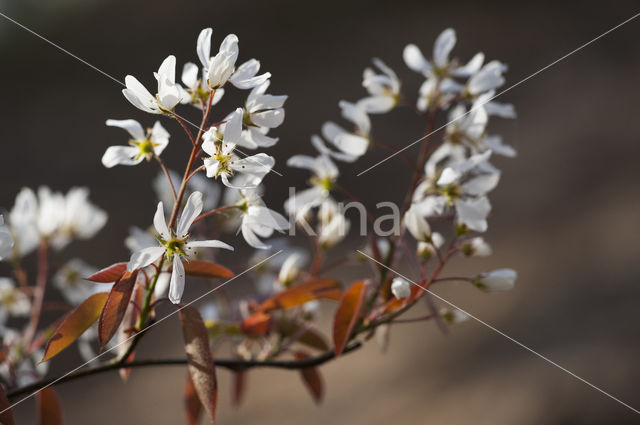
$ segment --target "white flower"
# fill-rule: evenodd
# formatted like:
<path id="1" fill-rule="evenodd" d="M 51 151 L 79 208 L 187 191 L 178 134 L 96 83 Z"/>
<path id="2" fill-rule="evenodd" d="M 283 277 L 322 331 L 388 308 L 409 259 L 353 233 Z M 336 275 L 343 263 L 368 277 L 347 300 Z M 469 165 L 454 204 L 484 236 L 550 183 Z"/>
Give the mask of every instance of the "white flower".
<path id="1" fill-rule="evenodd" d="M 262 153 L 243 158 L 239 158 L 235 153 L 236 143 L 240 140 L 243 110 L 239 107 L 225 124 L 223 133 L 219 132 L 217 127 L 211 127 L 204 135 L 204 141 L 202 145 L 202 149 L 211 156 L 204 160 L 207 177 L 221 178 L 224 185 L 230 187 L 234 187 L 228 179 L 236 173 L 240 173 L 249 174 L 261 178 L 269 172 L 270 172 L 275 162 L 274 158 L 266 154 Z"/>
<path id="2" fill-rule="evenodd" d="M 176 60 L 175 56 L 170 55 L 163 61 L 158 70 L 154 75 L 158 83 L 158 88 L 157 93 L 154 97 L 135 77 L 128 75 L 125 78 L 125 83 L 127 88 L 122 91 L 125 97 L 136 107 L 146 112 L 157 114 L 170 113 L 174 108 L 181 101 L 183 90 L 175 81 L 175 72 Z"/>
<path id="3" fill-rule="evenodd" d="M 25 293 L 15 287 L 13 281 L 8 278 L 0 278 L 0 324 L 4 323 L 9 315 L 12 316 L 26 316 L 30 313 L 31 305 L 29 299 Z"/>
<path id="4" fill-rule="evenodd" d="M 352 162 L 366 153 L 370 142 L 370 138 L 371 122 L 365 110 L 366 104 L 359 103 L 355 104 L 340 100 L 339 105 L 341 109 L 343 117 L 354 125 L 354 129 L 352 133 L 338 125 L 330 121 L 325 123 L 322 127 L 322 135 L 342 153 L 342 156 L 333 156 L 337 159 Z"/>
<path id="5" fill-rule="evenodd" d="M 106 121 L 106 125 L 118 127 L 125 129 L 132 137 L 129 141 L 129 146 L 110 146 L 105 152 L 102 158 L 102 162 L 105 167 L 110 168 L 116 165 L 135 165 L 141 163 L 145 158 L 148 162 L 154 155 L 159 157 L 169 142 L 169 134 L 157 120 L 153 128 L 145 132 L 139 122 L 132 119 L 124 120 L 116 120 L 110 119 Z"/>
<path id="6" fill-rule="evenodd" d="M 235 65 L 239 52 L 237 35 L 231 34 L 227 35 L 221 44 L 219 51 L 214 57 L 210 57 L 212 28 L 204 28 L 199 35 L 197 43 L 197 53 L 206 73 L 208 87 L 212 89 L 217 89 L 225 85 L 227 81 L 231 82 L 234 86 L 240 89 L 247 89 L 255 87 L 263 83 L 270 77 L 270 73 L 265 73 L 261 75 L 255 75 L 259 72 L 260 65 L 259 61 L 252 59 L 242 64 L 236 70 Z"/>
<path id="7" fill-rule="evenodd" d="M 411 294 L 411 286 L 409 282 L 402 278 L 398 277 L 393 279 L 391 286 L 391 291 L 396 299 L 403 299 L 408 298 Z"/>
<path id="8" fill-rule="evenodd" d="M 436 40 L 433 50 L 432 61 L 427 60 L 418 47 L 412 44 L 407 45 L 403 52 L 403 58 L 408 67 L 426 77 L 425 81 L 419 90 L 418 109 L 423 111 L 436 102 L 445 109 L 456 96 L 465 90 L 465 86 L 457 82 L 454 78 L 467 78 L 480 70 L 484 61 L 484 54 L 478 53 L 466 64 L 461 66 L 457 59 L 450 60 L 449 56 L 456 42 L 455 30 L 449 28 L 443 31 Z"/>
<path id="9" fill-rule="evenodd" d="M 206 103 L 211 92 L 207 84 L 207 71 L 188 61 L 183 67 L 183 71 L 181 77 L 182 81 L 185 86 L 185 91 L 186 95 L 182 96 L 181 104 L 191 104 L 200 109 L 202 109 L 203 105 Z M 222 98 L 225 92 L 224 88 L 219 88 L 214 91 L 211 103 L 212 106 L 217 104 Z"/>
<path id="10" fill-rule="evenodd" d="M 373 62 L 376 67 L 383 72 L 379 75 L 372 68 L 365 68 L 363 75 L 363 80 L 362 85 L 369 91 L 370 96 L 357 102 L 362 105 L 367 113 L 386 113 L 396 106 L 400 98 L 400 91 L 401 83 L 394 71 L 390 68 L 380 59 L 374 57 Z"/>
<path id="11" fill-rule="evenodd" d="M 49 362 L 43 363 L 39 361 L 43 358 L 44 352 L 40 349 L 32 350 L 24 344 L 26 344 L 22 337 L 21 333 L 13 329 L 8 328 L 4 328 L 2 338 L 2 347 L 6 349 L 4 360 L 0 365 L 0 376 L 5 383 L 12 383 L 19 387 L 32 384 L 37 381 L 46 374 L 48 370 Z"/>
<path id="12" fill-rule="evenodd" d="M 510 146 L 503 144 L 502 140 L 500 136 L 495 136 L 487 135 L 486 131 L 489 115 L 489 110 L 498 111 L 503 114 L 502 117 L 512 117 L 516 115 L 511 105 L 500 105 L 487 101 L 493 94 L 492 90 L 486 94 L 479 96 L 468 112 L 464 106 L 460 105 L 452 109 L 449 115 L 449 124 L 447 124 L 446 132 L 445 143 L 438 148 L 438 155 L 449 153 L 453 153 L 457 146 L 463 145 L 468 147 L 474 153 L 481 153 L 487 150 L 490 150 L 497 154 L 509 157 L 516 157 L 516 151 Z M 508 115 L 510 110 L 514 115 Z"/>
<path id="13" fill-rule="evenodd" d="M 90 239 L 106 224 L 107 218 L 107 213 L 90 203 L 88 199 L 89 193 L 88 188 L 76 187 L 69 190 L 64 199 L 63 217 L 56 235 L 51 240 L 53 246 L 59 249 L 65 246 L 72 238 L 81 239 Z M 41 209 L 40 213 L 41 217 L 44 213 Z"/>
<path id="14" fill-rule="evenodd" d="M 93 237 L 104 225 L 107 219 L 107 214 L 88 201 L 89 190 L 85 188 L 72 188 L 66 196 L 58 192 L 53 192 L 47 187 L 43 186 L 38 189 L 37 197 L 31 189 L 23 188 L 16 198 L 16 203 L 10 214 L 10 227 L 15 238 L 18 252 L 23 255 L 34 249 L 41 239 L 47 239 L 55 249 L 61 249 L 69 243 L 72 238 L 85 239 Z"/>
<path id="15" fill-rule="evenodd" d="M 319 229 L 318 234 L 318 242 L 320 246 L 326 249 L 333 247 L 347 236 L 350 226 L 350 221 L 346 218 L 336 202 L 331 198 L 326 198 L 320 205 L 318 212 Z"/>
<path id="16" fill-rule="evenodd" d="M 469 256 L 473 256 L 484 257 L 492 255 L 492 250 L 489 244 L 481 237 L 475 237 L 465 242 L 461 245 L 461 251 L 464 255 Z"/>
<path id="17" fill-rule="evenodd" d="M 97 292 L 103 292 L 111 290 L 109 284 L 103 284 L 86 281 L 86 278 L 97 272 L 96 268 L 89 265 L 81 259 L 76 258 L 69 261 L 58 270 L 53 278 L 53 283 L 71 305 L 78 305 L 91 295 Z"/>
<path id="18" fill-rule="evenodd" d="M 434 44 L 432 62 L 426 59 L 418 47 L 412 44 L 407 45 L 403 52 L 403 58 L 407 66 L 414 71 L 420 73 L 428 78 L 433 77 L 446 77 L 450 75 L 458 77 L 468 77 L 479 70 L 484 60 L 484 55 L 481 53 L 476 54 L 466 65 L 460 66 L 457 61 L 450 60 L 449 56 L 456 43 L 456 35 L 454 29 L 448 28 L 439 35 Z"/>
<path id="19" fill-rule="evenodd" d="M 4 219 L 2 215 L 0 215 L 0 260 L 1 260 L 7 257 L 11 254 L 14 245 L 14 241 L 8 228 L 4 224 Z"/>
<path id="20" fill-rule="evenodd" d="M 287 98 L 286 94 L 276 96 L 265 94 L 270 82 L 266 81 L 260 85 L 255 87 L 250 93 L 245 104 L 243 119 L 244 128 L 237 145 L 252 149 L 259 147 L 270 147 L 277 143 L 278 139 L 267 136 L 268 131 L 281 125 L 285 116 L 283 105 Z"/>
<path id="21" fill-rule="evenodd" d="M 258 249 L 269 249 L 271 246 L 264 243 L 259 239 L 271 237 L 274 231 L 283 232 L 289 228 L 289 224 L 286 218 L 280 214 L 266 207 L 260 197 L 250 189 L 240 190 L 243 199 L 237 204 L 237 208 L 241 211 L 241 222 L 240 229 L 245 240 L 251 246 Z M 254 187 L 260 184 L 259 180 L 251 183 Z"/>
<path id="22" fill-rule="evenodd" d="M 203 208 L 202 193 L 194 192 L 188 199 L 179 220 L 175 231 L 169 229 L 165 220 L 163 204 L 159 202 L 154 218 L 154 226 L 158 234 L 159 246 L 148 247 L 133 253 L 127 267 L 130 272 L 148 266 L 157 260 L 164 254 L 171 263 L 172 271 L 169 292 L 169 299 L 176 304 L 180 302 L 184 288 L 185 280 L 185 272 L 182 258 L 184 257 L 186 261 L 195 254 L 195 249 L 202 247 L 221 248 L 232 250 L 234 249 L 227 244 L 217 240 L 189 241 L 189 230 L 193 222 L 200 214 Z"/>
<path id="23" fill-rule="evenodd" d="M 513 288 L 517 277 L 517 271 L 510 269 L 498 269 L 496 270 L 482 274 L 476 277 L 473 282 L 477 287 L 487 292 L 507 291 Z"/>
<path id="24" fill-rule="evenodd" d="M 300 269 L 304 264 L 306 260 L 305 256 L 298 252 L 294 252 L 287 257 L 283 263 L 278 274 L 278 279 L 282 285 L 286 286 L 293 282 L 297 277 L 300 271 Z"/>
<path id="25" fill-rule="evenodd" d="M 295 155 L 287 161 L 287 166 L 310 170 L 313 174 L 310 180 L 312 187 L 297 193 L 285 201 L 284 207 L 287 214 L 296 216 L 296 219 L 300 218 L 307 214 L 310 209 L 319 205 L 329 196 L 329 191 L 333 186 L 339 174 L 339 170 L 327 155 L 320 155 L 316 157 L 312 157 L 304 155 Z"/>
<path id="26" fill-rule="evenodd" d="M 37 226 L 38 206 L 38 201 L 34 191 L 28 188 L 24 188 L 18 193 L 13 207 L 9 215 L 9 227 L 14 238 L 15 252 L 21 256 L 25 256 L 36 248 L 40 242 L 40 237 Z"/>
<path id="27" fill-rule="evenodd" d="M 492 152 L 489 150 L 481 154 L 473 155 L 467 159 L 451 165 L 443 170 L 437 183 L 440 190 L 456 208 L 458 222 L 475 231 L 483 232 L 488 228 L 486 219 L 491 209 L 491 205 L 486 197 L 487 193 L 495 188 L 500 178 L 500 172 L 487 162 Z"/>
<path id="28" fill-rule="evenodd" d="M 467 83 L 467 92 L 474 96 L 496 89 L 504 84 L 505 80 L 502 74 L 507 71 L 507 66 L 499 61 L 495 60 L 484 65 L 480 70 L 473 74 Z"/>
<path id="29" fill-rule="evenodd" d="M 406 212 L 403 219 L 405 225 L 411 234 L 417 241 L 428 242 L 430 241 L 431 229 L 427 221 L 422 214 L 419 209 L 415 204 L 412 204 L 410 208 Z"/>

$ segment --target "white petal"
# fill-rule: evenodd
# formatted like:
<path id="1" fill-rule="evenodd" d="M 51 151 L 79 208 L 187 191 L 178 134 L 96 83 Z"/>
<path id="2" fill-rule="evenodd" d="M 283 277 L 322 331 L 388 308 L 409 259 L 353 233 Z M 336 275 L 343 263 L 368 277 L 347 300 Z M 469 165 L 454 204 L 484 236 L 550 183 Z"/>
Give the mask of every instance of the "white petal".
<path id="1" fill-rule="evenodd" d="M 321 129 L 321 132 L 324 138 L 330 142 L 333 142 L 334 139 L 340 135 L 348 132 L 338 125 L 334 123 L 329 121 L 324 123 Z"/>
<path id="2" fill-rule="evenodd" d="M 145 158 L 141 155 L 138 159 L 134 159 L 139 151 L 138 149 L 132 146 L 110 146 L 105 152 L 102 158 L 102 163 L 105 167 L 110 168 L 116 165 L 135 165 L 141 162 Z"/>
<path id="3" fill-rule="evenodd" d="M 133 139 L 138 140 L 145 140 L 145 132 L 143 128 L 138 121 L 131 119 L 123 120 L 119 120 L 109 119 L 105 122 L 107 126 L 113 126 L 121 128 L 127 131 L 131 135 Z"/>
<path id="4" fill-rule="evenodd" d="M 373 114 L 389 112 L 396 105 L 396 101 L 393 97 L 387 96 L 371 96 L 358 101 L 358 104 L 364 109 L 366 113 L 373 113 Z"/>
<path id="5" fill-rule="evenodd" d="M 184 208 L 177 225 L 176 233 L 179 238 L 183 238 L 189 233 L 189 229 L 194 220 L 199 216 L 203 208 L 203 197 L 201 192 L 196 191 L 191 194 L 187 200 Z"/>
<path id="6" fill-rule="evenodd" d="M 275 164 L 275 159 L 272 157 L 264 153 L 253 155 L 236 161 L 232 166 L 234 170 L 245 173 L 253 174 L 258 176 L 262 176 L 270 172 Z"/>
<path id="7" fill-rule="evenodd" d="M 344 153 L 358 157 L 364 155 L 368 148 L 369 144 L 369 140 L 363 137 L 352 134 L 342 134 L 337 137 L 333 140 L 333 144 Z"/>
<path id="8" fill-rule="evenodd" d="M 212 28 L 204 28 L 200 33 L 198 37 L 197 44 L 197 54 L 203 66 L 204 67 L 208 67 L 210 58 L 211 37 L 212 33 Z"/>
<path id="9" fill-rule="evenodd" d="M 448 62 L 449 55 L 451 51 L 455 45 L 456 41 L 456 35 L 454 29 L 448 28 L 443 31 L 437 38 L 434 46 L 433 57 L 436 66 L 441 68 L 445 66 Z"/>
<path id="10" fill-rule="evenodd" d="M 170 237 L 170 233 L 165 219 L 163 203 L 159 202 L 157 206 L 156 212 L 154 216 L 154 226 L 161 238 L 168 241 Z"/>
<path id="11" fill-rule="evenodd" d="M 198 66 L 191 62 L 188 62 L 184 64 L 182 75 L 181 78 L 186 87 L 192 90 L 197 89 L 199 70 Z"/>
<path id="12" fill-rule="evenodd" d="M 408 44 L 403 51 L 403 58 L 407 66 L 413 71 L 421 73 L 425 75 L 431 71 L 431 66 L 429 62 L 425 59 L 422 53 L 418 47 L 413 44 Z"/>
<path id="13" fill-rule="evenodd" d="M 227 119 L 224 130 L 224 143 L 236 143 L 241 141 L 242 124 L 243 114 L 244 112 L 242 108 L 237 108 Z"/>
<path id="14" fill-rule="evenodd" d="M 169 83 L 175 83 L 175 75 L 176 59 L 174 55 L 169 55 L 161 64 L 159 68 L 157 73 L 159 78 L 159 80 L 164 79 L 168 80 Z"/>
<path id="15" fill-rule="evenodd" d="M 184 291 L 185 281 L 185 270 L 183 265 L 182 260 L 179 256 L 174 256 L 173 261 L 173 268 L 169 288 L 169 297 L 170 301 L 174 304 L 179 304 L 181 300 Z"/>
<path id="16" fill-rule="evenodd" d="M 219 248 L 234 251 L 233 247 L 221 241 L 217 240 L 205 240 L 201 241 L 190 241 L 186 244 L 188 248 L 197 248 L 201 247 L 214 248 Z"/>
<path id="17" fill-rule="evenodd" d="M 280 108 L 281 109 L 277 109 L 267 110 L 251 114 L 251 121 L 255 124 L 259 126 L 270 128 L 275 128 L 279 126 L 283 123 L 285 116 L 284 109 Z"/>
<path id="18" fill-rule="evenodd" d="M 473 178 L 462 185 L 462 190 L 467 194 L 475 196 L 483 195 L 489 192 L 494 189 L 497 185 L 499 181 L 500 177 L 500 173 L 495 173 L 491 174 L 484 174 Z"/>
<path id="19" fill-rule="evenodd" d="M 315 158 L 305 155 L 294 155 L 287 160 L 287 166 L 295 168 L 299 168 L 311 170 L 314 170 L 315 166 Z"/>
<path id="20" fill-rule="evenodd" d="M 123 90 L 123 93 L 128 100 L 136 107 L 144 111 L 154 113 L 161 113 L 157 108 L 157 103 L 155 97 L 134 77 L 128 74 L 125 78 L 125 83 L 127 88 Z"/>
<path id="21" fill-rule="evenodd" d="M 157 246 L 143 249 L 132 254 L 131 258 L 127 265 L 127 270 L 131 272 L 137 269 L 143 268 L 149 265 L 155 261 L 163 255 L 165 251 L 164 247 Z"/>

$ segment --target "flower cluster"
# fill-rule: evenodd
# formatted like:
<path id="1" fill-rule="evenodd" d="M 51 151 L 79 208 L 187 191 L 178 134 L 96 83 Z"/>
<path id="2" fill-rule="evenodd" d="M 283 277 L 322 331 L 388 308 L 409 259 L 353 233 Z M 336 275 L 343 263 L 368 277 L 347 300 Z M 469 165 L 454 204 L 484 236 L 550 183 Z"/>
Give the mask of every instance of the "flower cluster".
<path id="1" fill-rule="evenodd" d="M 495 102 L 496 92 L 505 82 L 506 65 L 496 60 L 485 63 L 482 52 L 464 63 L 451 55 L 457 37 L 451 28 L 439 34 L 429 60 L 412 43 L 403 50 L 405 65 L 425 78 L 414 96 L 407 92 L 396 72 L 378 58 L 364 71 L 362 85 L 367 92 L 358 102 L 339 101 L 342 122 L 326 121 L 310 139 L 316 155 L 291 155 L 286 164 L 310 172 L 307 187 L 286 199 L 283 209 L 295 223 L 266 205 L 263 196 L 276 159 L 265 151 L 279 142 L 271 131 L 283 124 L 286 96 L 268 94 L 271 73 L 260 73 L 260 62 L 254 58 L 238 64 L 239 39 L 230 33 L 212 55 L 212 29 L 201 30 L 196 45 L 197 62 L 185 62 L 180 82 L 176 80 L 177 57 L 169 54 L 154 74 L 158 87 L 153 94 L 133 76 L 126 75 L 123 96 L 135 107 L 158 118 L 149 129 L 135 119 L 108 119 L 105 125 L 124 129 L 130 138 L 107 148 L 101 159 L 105 168 L 151 162 L 161 170 L 152 183 L 158 201 L 149 227 L 132 226 L 124 242 L 131 256 L 99 270 L 80 259 L 70 259 L 55 270 L 48 259 L 75 239 L 91 239 L 106 224 L 107 214 L 89 201 L 86 188 L 73 188 L 65 195 L 43 186 L 37 190 L 22 189 L 8 215 L 0 216 L 0 260 L 10 260 L 15 278 L 0 277 L 0 378 L 5 389 L 29 384 L 45 375 L 47 361 L 77 340 L 80 353 L 88 363 L 96 363 L 97 346 L 112 353 L 112 367 L 122 367 L 121 376 L 126 379 L 139 341 L 154 322 L 157 306 L 164 302 L 180 314 L 190 375 L 188 386 L 195 388 L 197 400 L 213 420 L 217 385 L 211 352 L 228 343 L 241 372 L 264 360 L 283 359 L 287 368 L 298 368 L 317 402 L 324 392 L 316 368 L 305 364 L 310 349 L 322 352 L 317 364 L 357 348 L 355 341 L 374 334 L 385 345 L 393 322 L 418 301 L 431 285 L 458 279 L 489 293 L 513 288 L 517 275 L 512 269 L 500 269 L 470 277 L 441 277 L 452 256 L 483 257 L 493 254 L 484 238 L 491 209 L 488 194 L 497 187 L 502 172 L 490 162 L 497 156 L 514 157 L 516 150 L 488 131 L 489 117 L 515 118 L 514 106 Z M 391 205 L 393 228 L 383 232 L 378 218 L 338 180 L 344 163 L 355 163 L 381 146 L 400 154 L 406 147 L 393 146 L 374 138 L 373 118 L 402 107 L 426 121 L 427 130 L 416 156 L 403 157 L 412 173 L 402 206 Z M 188 276 L 210 279 L 244 276 L 253 278 L 256 294 L 221 294 L 219 303 L 209 301 L 197 310 L 184 301 Z M 179 146 L 160 121 L 175 119 L 185 132 L 189 152 L 183 174 L 167 169 L 162 157 Z M 360 231 L 368 243 L 355 255 L 333 254 L 353 226 L 342 201 L 360 206 Z M 246 255 L 246 270 L 238 275 L 218 262 L 235 249 L 223 240 L 235 231 L 254 251 Z M 321 300 L 337 301 L 331 345 L 315 323 L 323 312 Z M 418 320 L 437 320 L 441 325 L 462 323 L 469 315 L 430 303 L 431 314 Z M 232 88 L 249 91 L 243 104 L 214 116 L 225 93 Z M 361 267 L 361 278 L 347 286 L 333 276 L 334 269 L 348 264 Z M 298 247 L 279 235 L 301 228 L 309 235 L 309 250 Z M 40 313 L 51 306 L 65 313 L 53 328 L 42 326 Z M 22 259 L 38 248 L 35 280 L 22 268 Z M 50 279 L 65 301 L 49 306 L 44 296 Z M 201 112 L 201 124 L 193 124 L 177 113 L 183 107 Z M 405 262 L 414 265 L 415 281 L 405 278 L 397 271 Z M 445 131 L 437 135 L 435 124 L 446 118 Z M 236 384 L 242 388 L 242 374 L 238 374 Z M 15 330 L 26 320 L 24 331 Z"/>

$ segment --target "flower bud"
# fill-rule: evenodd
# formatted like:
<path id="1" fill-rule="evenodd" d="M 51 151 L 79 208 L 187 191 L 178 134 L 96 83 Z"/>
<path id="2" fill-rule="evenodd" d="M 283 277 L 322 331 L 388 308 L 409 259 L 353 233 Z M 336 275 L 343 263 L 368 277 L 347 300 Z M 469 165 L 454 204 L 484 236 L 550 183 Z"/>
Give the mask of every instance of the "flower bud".
<path id="1" fill-rule="evenodd" d="M 452 324 L 458 324 L 466 321 L 470 318 L 467 314 L 460 310 L 456 309 L 447 309 L 445 308 L 440 311 L 441 316 L 447 323 Z"/>
<path id="2" fill-rule="evenodd" d="M 488 256 L 492 254 L 492 250 L 490 245 L 481 237 L 475 237 L 463 243 L 460 248 L 462 253 L 466 256 L 473 256 L 484 257 Z"/>
<path id="3" fill-rule="evenodd" d="M 487 273 L 484 273 L 476 277 L 473 282 L 477 287 L 487 292 L 507 291 L 513 288 L 517 277 L 517 271 L 510 269 L 498 269 Z"/>
<path id="4" fill-rule="evenodd" d="M 283 263 L 278 275 L 278 279 L 285 287 L 292 283 L 297 277 L 299 273 L 299 268 L 302 261 L 302 256 L 298 253 L 294 253 L 288 257 Z"/>
<path id="5" fill-rule="evenodd" d="M 436 254 L 436 249 L 441 247 L 444 244 L 445 240 L 443 236 L 439 233 L 435 232 L 431 236 L 429 242 L 418 242 L 417 247 L 417 255 L 424 261 L 429 260 L 432 256 Z"/>
<path id="6" fill-rule="evenodd" d="M 411 294 L 411 290 L 410 283 L 404 279 L 399 277 L 393 279 L 391 286 L 391 291 L 395 298 L 400 299 L 408 298 Z"/>

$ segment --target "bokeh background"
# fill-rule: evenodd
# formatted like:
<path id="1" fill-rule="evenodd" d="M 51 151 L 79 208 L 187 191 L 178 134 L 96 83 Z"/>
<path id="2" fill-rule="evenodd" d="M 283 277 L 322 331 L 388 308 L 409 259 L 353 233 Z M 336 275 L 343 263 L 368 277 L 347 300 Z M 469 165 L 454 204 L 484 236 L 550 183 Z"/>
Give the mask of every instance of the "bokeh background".
<path id="1" fill-rule="evenodd" d="M 635 407 L 640 408 L 639 380 L 640 226 L 640 185 L 638 118 L 640 110 L 640 23 L 637 19 L 507 93 L 501 100 L 516 104 L 519 119 L 491 125 L 520 151 L 517 160 L 496 159 L 504 178 L 492 197 L 494 211 L 487 236 L 496 253 L 488 259 L 457 261 L 455 274 L 474 273 L 499 267 L 515 267 L 521 275 L 513 292 L 488 295 L 461 284 L 438 288 L 441 295 Z M 271 1 L 3 0 L 0 10 L 118 79 L 129 73 L 151 82 L 151 73 L 168 53 L 175 53 L 180 64 L 196 60 L 195 41 L 201 27 L 214 27 L 214 46 L 230 31 L 239 35 L 242 61 L 256 56 L 273 75 L 271 92 L 288 94 L 286 123 L 275 132 L 282 140 L 271 152 L 283 177 L 269 177 L 267 203 L 280 210 L 289 185 L 303 186 L 305 175 L 283 165 L 291 153 L 312 152 L 308 139 L 328 119 L 338 119 L 339 99 L 355 100 L 363 96 L 360 73 L 375 55 L 399 72 L 408 93 L 416 92 L 421 79 L 402 64 L 401 49 L 411 41 L 428 53 L 437 34 L 449 25 L 458 31 L 455 54 L 465 60 L 478 50 L 509 64 L 508 84 L 518 81 L 638 12 L 638 2 L 482 2 L 461 0 L 449 2 Z M 322 367 L 328 395 L 320 407 L 313 404 L 296 373 L 267 370 L 251 371 L 245 402 L 237 410 L 230 406 L 229 373 L 221 371 L 219 424 L 470 424 L 567 424 L 638 423 L 638 415 L 472 320 L 443 335 L 432 322 L 393 327 L 389 349 L 383 354 L 372 341 L 366 348 Z M 158 172 L 153 165 L 105 170 L 99 160 L 106 146 L 123 143 L 123 132 L 104 126 L 105 118 L 135 118 L 150 126 L 154 118 L 136 110 L 122 97 L 119 85 L 0 17 L 0 146 L 0 207 L 10 208 L 20 187 L 46 184 L 61 191 L 77 184 L 91 187 L 93 201 L 110 212 L 109 224 L 95 242 L 77 242 L 53 261 L 81 254 L 89 262 L 100 266 L 128 256 L 122 242 L 130 224 L 147 226 L 155 206 L 149 180 Z M 181 395 L 186 370 L 175 368 L 136 370 L 125 385 L 114 373 L 58 386 L 67 424 L 155 423 L 184 424 Z M 354 175 L 385 155 L 378 151 L 343 169 L 342 183 L 371 205 L 384 200 L 398 200 L 410 174 L 399 159 L 389 161 L 359 178 Z M 421 135 L 423 125 L 409 110 L 400 110 L 373 122 L 377 133 L 392 145 L 402 146 Z M 152 331 L 142 344 L 140 357 L 179 356 L 182 349 L 177 321 L 168 321 Z M 186 159 L 178 126 L 166 123 L 174 138 L 163 158 L 176 170 Z M 34 423 L 34 401 L 26 401 L 15 410 L 19 423 Z M 52 373 L 61 373 L 80 361 L 73 353 L 53 362 Z M 339 273 L 346 282 L 364 269 L 346 268 Z M 354 238 L 344 243 L 344 255 L 362 242 Z M 235 290 L 249 290 L 251 282 L 238 279 Z M 229 109 L 241 99 L 230 96 L 225 104 Z"/>

